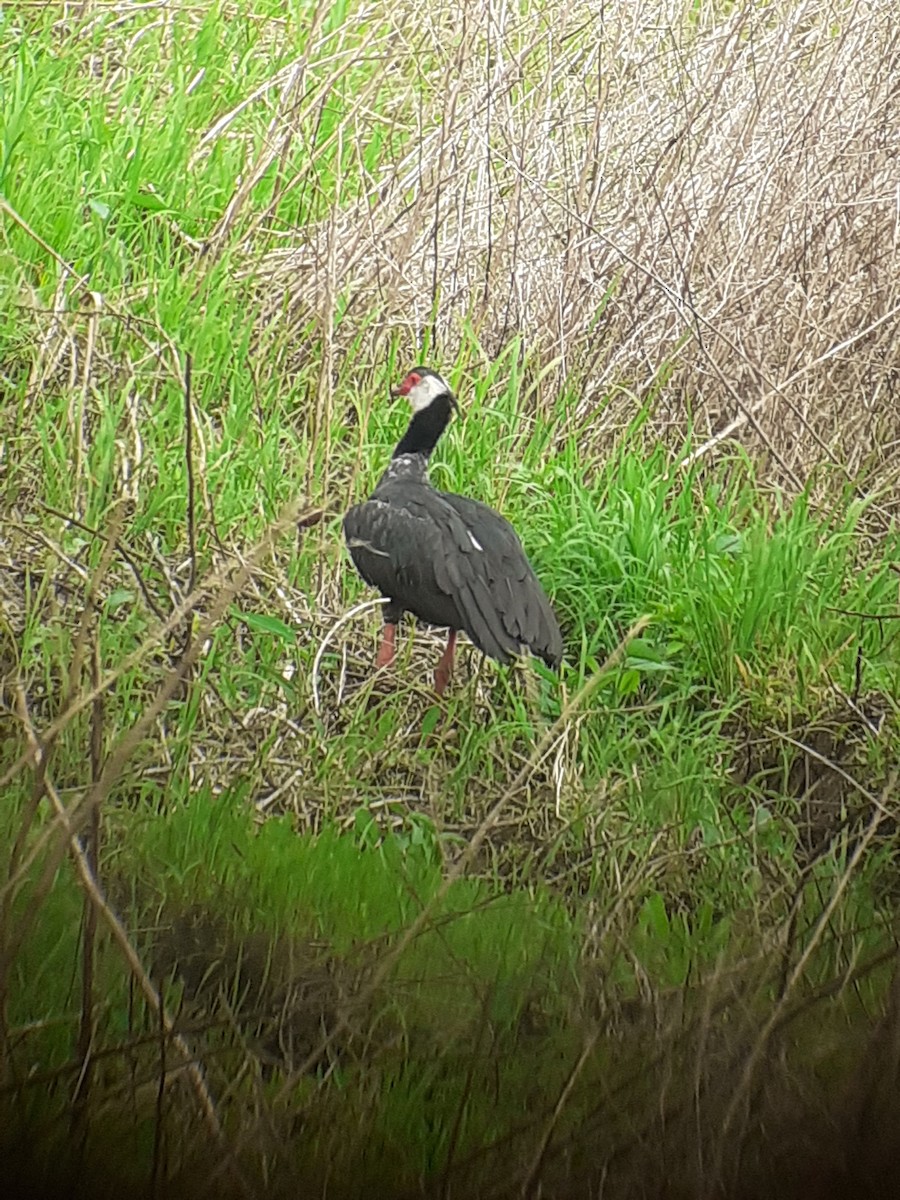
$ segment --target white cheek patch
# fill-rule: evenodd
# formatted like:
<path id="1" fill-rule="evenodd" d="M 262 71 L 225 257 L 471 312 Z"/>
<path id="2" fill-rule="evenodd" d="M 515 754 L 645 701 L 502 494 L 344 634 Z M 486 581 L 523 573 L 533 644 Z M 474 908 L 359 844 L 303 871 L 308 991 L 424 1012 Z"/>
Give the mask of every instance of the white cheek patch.
<path id="1" fill-rule="evenodd" d="M 410 391 L 407 398 L 413 412 L 417 413 L 428 407 L 435 398 L 449 391 L 448 385 L 440 376 L 430 375 L 423 377 Z"/>
<path id="2" fill-rule="evenodd" d="M 478 541 L 470 530 L 467 529 L 467 533 L 470 541 L 474 549 L 478 551 L 483 552 L 484 548 Z"/>

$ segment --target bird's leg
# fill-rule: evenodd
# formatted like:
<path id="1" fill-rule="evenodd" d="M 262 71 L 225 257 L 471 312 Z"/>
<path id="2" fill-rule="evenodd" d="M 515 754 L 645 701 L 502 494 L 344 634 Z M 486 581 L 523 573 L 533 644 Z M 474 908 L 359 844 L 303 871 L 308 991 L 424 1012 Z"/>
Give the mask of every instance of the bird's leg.
<path id="1" fill-rule="evenodd" d="M 395 623 L 385 622 L 383 628 L 383 637 L 376 656 L 376 667 L 380 668 L 388 665 L 392 663 L 395 655 L 395 645 L 396 631 L 397 627 Z"/>
<path id="2" fill-rule="evenodd" d="M 450 630 L 446 647 L 435 670 L 434 679 L 435 691 L 440 697 L 448 685 L 452 672 L 457 634 L 457 630 Z"/>

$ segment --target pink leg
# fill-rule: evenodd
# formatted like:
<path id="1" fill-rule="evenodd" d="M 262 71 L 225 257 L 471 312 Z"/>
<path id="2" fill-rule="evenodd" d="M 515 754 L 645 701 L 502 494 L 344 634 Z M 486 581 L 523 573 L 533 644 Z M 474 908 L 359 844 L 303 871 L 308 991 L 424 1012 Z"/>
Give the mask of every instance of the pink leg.
<path id="1" fill-rule="evenodd" d="M 383 629 L 383 637 L 376 656 L 376 667 L 380 668 L 392 664 L 395 654 L 396 624 L 389 623 L 385 623 Z"/>
<path id="2" fill-rule="evenodd" d="M 457 630 L 450 630 L 447 645 L 435 670 L 434 681 L 436 694 L 442 696 L 449 682 L 452 672 L 457 634 Z"/>

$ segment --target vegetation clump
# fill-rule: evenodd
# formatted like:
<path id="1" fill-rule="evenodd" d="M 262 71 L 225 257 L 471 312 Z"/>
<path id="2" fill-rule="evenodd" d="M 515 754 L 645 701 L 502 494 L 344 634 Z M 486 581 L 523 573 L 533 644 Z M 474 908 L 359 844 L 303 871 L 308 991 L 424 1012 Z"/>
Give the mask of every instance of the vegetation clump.
<path id="1" fill-rule="evenodd" d="M 0 461 L 0 1190 L 10 1195 L 298 1196 L 875 1196 L 897 1166 L 898 594 L 896 160 L 886 131 L 900 126 L 896 21 L 888 4 L 618 6 L 423 7 L 107 3 L 0 8 Z M 562 622 L 566 657 L 558 675 L 537 662 L 503 669 L 462 644 L 452 686 L 438 699 L 429 684 L 440 635 L 398 636 L 395 665 L 371 671 L 378 618 L 341 545 L 342 513 L 370 492 L 406 417 L 383 401 L 407 364 L 436 363 L 463 408 L 430 465 L 435 485 L 484 499 L 513 521 Z"/>

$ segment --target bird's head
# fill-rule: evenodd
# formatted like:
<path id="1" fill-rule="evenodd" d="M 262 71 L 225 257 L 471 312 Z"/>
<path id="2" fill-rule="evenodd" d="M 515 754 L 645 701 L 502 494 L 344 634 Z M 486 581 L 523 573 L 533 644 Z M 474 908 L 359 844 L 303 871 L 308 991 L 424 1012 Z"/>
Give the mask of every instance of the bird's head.
<path id="1" fill-rule="evenodd" d="M 406 397 L 414 414 L 421 412 L 440 399 L 449 399 L 451 406 L 459 412 L 458 405 L 449 385 L 439 373 L 427 367 L 417 365 L 405 377 L 399 386 L 391 389 L 392 397 Z"/>

